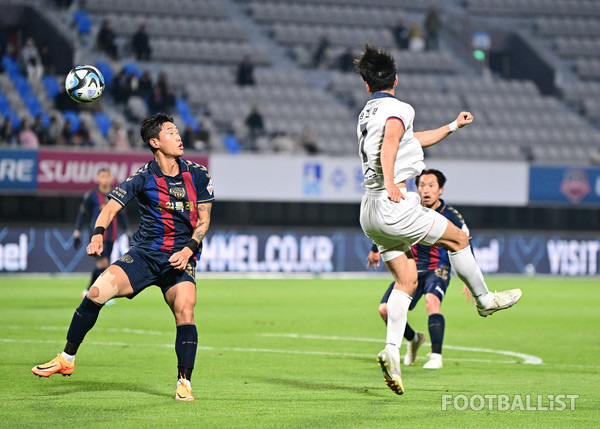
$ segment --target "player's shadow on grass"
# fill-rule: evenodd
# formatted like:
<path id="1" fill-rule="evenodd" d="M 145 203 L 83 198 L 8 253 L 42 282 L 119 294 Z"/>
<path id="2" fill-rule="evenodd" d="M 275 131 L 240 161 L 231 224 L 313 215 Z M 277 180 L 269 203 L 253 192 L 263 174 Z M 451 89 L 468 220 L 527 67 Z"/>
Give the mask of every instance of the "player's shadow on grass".
<path id="1" fill-rule="evenodd" d="M 272 384 L 281 385 L 289 387 L 313 391 L 313 390 L 324 391 L 330 390 L 333 391 L 340 391 L 358 394 L 362 396 L 382 396 L 388 393 L 386 386 L 382 384 L 385 389 L 380 389 L 374 386 L 356 386 L 319 382 L 305 380 L 278 378 L 269 377 L 269 378 L 262 377 L 256 380 Z"/>
<path id="2" fill-rule="evenodd" d="M 127 383 L 121 382 L 104 382 L 85 380 L 87 381 L 77 380 L 69 380 L 69 383 L 55 384 L 47 387 L 45 394 L 52 396 L 59 396 L 87 392 L 87 393 L 109 391 L 119 391 L 133 393 L 141 393 L 161 397 L 172 397 L 172 395 L 160 390 L 150 388 L 140 384 Z"/>

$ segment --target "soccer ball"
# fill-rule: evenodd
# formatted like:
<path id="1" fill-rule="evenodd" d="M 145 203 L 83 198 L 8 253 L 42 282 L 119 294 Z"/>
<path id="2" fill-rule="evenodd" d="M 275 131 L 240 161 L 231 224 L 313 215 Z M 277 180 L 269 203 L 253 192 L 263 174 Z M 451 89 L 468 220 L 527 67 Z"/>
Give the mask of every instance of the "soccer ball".
<path id="1" fill-rule="evenodd" d="M 104 78 L 100 71 L 95 67 L 90 65 L 75 66 L 68 74 L 65 80 L 65 87 L 70 98 L 79 103 L 89 103 L 94 101 L 101 96 L 105 87 L 105 83 Z"/>

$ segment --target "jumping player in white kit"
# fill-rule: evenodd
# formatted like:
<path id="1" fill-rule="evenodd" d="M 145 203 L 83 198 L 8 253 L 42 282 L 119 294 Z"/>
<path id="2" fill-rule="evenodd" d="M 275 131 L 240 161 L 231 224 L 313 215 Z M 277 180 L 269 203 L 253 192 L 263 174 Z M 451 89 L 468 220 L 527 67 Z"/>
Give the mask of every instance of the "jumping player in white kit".
<path id="1" fill-rule="evenodd" d="M 435 211 L 422 206 L 417 192 L 407 192 L 406 181 L 418 175 L 425 168 L 423 148 L 436 144 L 455 131 L 471 123 L 474 119 L 470 112 L 461 112 L 454 122 L 436 129 L 420 132 L 412 131 L 415 112 L 412 106 L 395 98 L 394 89 L 398 81 L 395 59 L 385 51 L 366 45 L 362 56 L 355 61 L 356 70 L 365 82 L 367 91 L 372 95 L 358 117 L 357 134 L 364 178 L 363 186 L 366 192 L 361 201 L 360 222 L 364 232 L 378 247 L 382 258 L 397 283 L 388 300 L 388 316 L 386 346 L 377 356 L 386 384 L 398 395 L 405 393 L 401 378 L 399 351 L 407 319 L 407 312 L 417 285 L 417 270 L 410 246 L 416 243 L 440 246 L 448 250 L 450 261 L 457 275 L 468 287 L 476 301 L 478 313 L 484 317 L 515 304 L 522 296 L 521 289 L 490 293 L 482 274 L 472 254 L 467 235 L 444 217 Z"/>

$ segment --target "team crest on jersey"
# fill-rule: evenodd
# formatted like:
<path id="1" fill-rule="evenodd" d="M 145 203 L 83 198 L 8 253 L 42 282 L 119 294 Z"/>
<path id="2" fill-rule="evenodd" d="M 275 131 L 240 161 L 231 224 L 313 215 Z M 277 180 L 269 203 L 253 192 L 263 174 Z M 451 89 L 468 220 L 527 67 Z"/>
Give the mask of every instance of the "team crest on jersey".
<path id="1" fill-rule="evenodd" d="M 130 264 L 134 262 L 134 260 L 132 256 L 128 254 L 123 254 L 119 259 L 119 261 L 121 261 L 125 263 Z"/>
<path id="2" fill-rule="evenodd" d="M 186 196 L 186 192 L 185 188 L 179 187 L 173 187 L 169 189 L 169 194 L 174 197 L 178 199 L 182 199 Z"/>

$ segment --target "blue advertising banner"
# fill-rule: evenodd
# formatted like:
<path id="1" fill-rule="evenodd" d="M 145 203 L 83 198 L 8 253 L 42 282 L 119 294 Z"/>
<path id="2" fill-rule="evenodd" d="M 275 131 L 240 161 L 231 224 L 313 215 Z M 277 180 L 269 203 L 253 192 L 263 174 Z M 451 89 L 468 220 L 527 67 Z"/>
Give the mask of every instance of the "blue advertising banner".
<path id="1" fill-rule="evenodd" d="M 0 149 L 0 189 L 10 191 L 35 191 L 37 187 L 37 177 L 38 155 L 37 151 L 19 150 L 12 150 Z"/>
<path id="2" fill-rule="evenodd" d="M 600 168 L 566 167 L 538 167 L 532 166 L 530 169 L 530 178 L 529 203 L 552 203 L 572 205 L 600 205 Z"/>
<path id="3" fill-rule="evenodd" d="M 284 273 L 300 273 L 365 272 L 366 258 L 372 243 L 358 230 L 309 229 L 303 230 L 265 229 L 252 228 L 241 230 L 215 230 L 206 237 L 203 244 L 203 253 L 197 267 L 197 271 L 243 273 L 247 272 Z M 484 273 L 529 274 L 534 273 L 570 276 L 594 276 L 599 274 L 600 233 L 593 235 L 587 234 L 519 233 L 477 232 L 472 242 L 474 253 L 479 265 Z M 0 228 L 0 273 L 26 272 L 31 273 L 66 273 L 91 272 L 95 261 L 86 255 L 84 245 L 78 249 L 73 249 L 72 228 Z M 128 249 L 127 237 L 122 235 L 112 254 L 113 261 Z M 378 272 L 385 272 L 386 268 L 381 264 Z M 83 243 L 89 238 L 84 235 Z"/>

